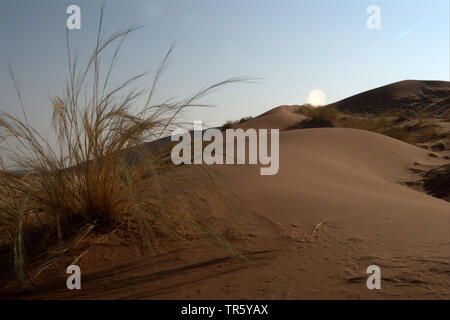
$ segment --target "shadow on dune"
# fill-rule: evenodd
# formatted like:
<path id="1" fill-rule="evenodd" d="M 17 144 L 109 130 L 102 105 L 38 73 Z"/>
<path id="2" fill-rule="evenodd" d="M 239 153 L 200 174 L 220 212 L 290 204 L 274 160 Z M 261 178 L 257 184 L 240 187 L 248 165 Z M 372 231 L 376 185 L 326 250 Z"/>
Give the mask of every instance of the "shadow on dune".
<path id="1" fill-rule="evenodd" d="M 146 299 L 174 292 L 184 287 L 198 282 L 234 272 L 258 265 L 273 257 L 274 250 L 254 251 L 249 253 L 247 261 L 233 257 L 215 258 L 196 263 L 184 264 L 176 267 L 161 269 L 159 260 L 170 260 L 177 250 L 169 253 L 162 255 L 155 261 L 144 260 L 140 262 L 132 261 L 119 267 L 115 266 L 94 272 L 83 277 L 83 290 L 78 292 L 71 291 L 61 285 L 64 281 L 57 285 L 53 285 L 41 290 L 37 293 L 31 292 L 21 294 L 19 299 L 34 299 L 34 295 L 38 294 L 39 298 L 62 299 L 95 299 L 99 297 L 103 299 Z M 14 299 L 14 296 L 1 297 L 7 299 Z"/>

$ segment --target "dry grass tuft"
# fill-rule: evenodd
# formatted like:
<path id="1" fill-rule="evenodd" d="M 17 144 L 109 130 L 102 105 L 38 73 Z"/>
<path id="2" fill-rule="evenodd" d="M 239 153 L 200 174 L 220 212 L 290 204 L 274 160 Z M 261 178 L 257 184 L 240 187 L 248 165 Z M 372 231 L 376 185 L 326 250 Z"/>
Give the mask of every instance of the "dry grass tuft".
<path id="1" fill-rule="evenodd" d="M 377 115 L 371 114 L 364 115 L 356 114 L 351 114 L 339 112 L 332 108 L 326 107 L 315 108 L 307 105 L 302 105 L 298 112 L 310 118 L 295 127 L 302 128 L 327 127 L 336 127 L 353 128 L 371 131 L 386 135 L 402 141 L 423 147 L 425 144 L 434 143 L 449 139 L 449 133 L 444 131 L 435 124 L 426 112 L 418 112 L 417 117 L 411 116 L 402 111 L 392 111 Z"/>
<path id="2" fill-rule="evenodd" d="M 224 248 L 234 249 L 210 223 L 204 200 L 189 191 L 191 181 L 172 174 L 175 169 L 169 159 L 169 150 L 167 146 L 150 152 L 144 143 L 165 136 L 179 124 L 178 118 L 182 111 L 189 107 L 203 106 L 198 100 L 219 87 L 244 80 L 239 78 L 233 78 L 209 86 L 181 101 L 168 100 L 157 104 L 153 104 L 155 87 L 163 72 L 173 47 L 167 53 L 155 75 L 150 89 L 138 91 L 129 89 L 144 73 L 123 81 L 120 85 L 110 88 L 110 77 L 120 49 L 127 36 L 137 28 L 132 27 L 118 32 L 102 41 L 102 8 L 95 50 L 84 68 L 79 67 L 77 60 L 72 58 L 68 36 L 67 44 L 69 75 L 64 94 L 51 99 L 53 108 L 52 123 L 58 141 L 54 145 L 30 125 L 23 107 L 21 95 L 14 78 L 14 72 L 10 70 L 23 111 L 23 120 L 3 112 L 0 117 L 0 142 L 7 153 L 8 160 L 27 173 L 15 174 L 9 171 L 5 159 L 0 157 L 0 251 L 2 268 L 13 270 L 24 287 L 31 287 L 41 273 L 52 264 L 53 258 L 66 251 L 85 234 L 94 231 L 102 232 L 116 228 L 137 236 L 147 249 L 155 249 L 159 241 L 169 238 L 187 239 L 192 234 L 206 236 Z M 102 54 L 111 45 L 116 45 L 105 73 L 100 71 Z M 131 150 L 137 160 L 130 161 Z"/>
<path id="3" fill-rule="evenodd" d="M 240 124 L 244 123 L 254 118 L 251 116 L 245 116 L 247 117 L 243 117 L 239 120 L 233 121 L 229 120 L 225 123 L 222 125 L 221 130 L 223 131 L 227 129 L 231 129 L 235 127 Z"/>

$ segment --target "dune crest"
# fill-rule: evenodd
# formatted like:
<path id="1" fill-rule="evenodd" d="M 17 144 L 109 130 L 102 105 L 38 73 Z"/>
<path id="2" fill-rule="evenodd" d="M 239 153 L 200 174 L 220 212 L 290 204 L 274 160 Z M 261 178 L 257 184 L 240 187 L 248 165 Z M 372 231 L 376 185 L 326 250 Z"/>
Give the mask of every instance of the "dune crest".
<path id="1" fill-rule="evenodd" d="M 394 110 L 401 110 L 418 111 L 422 110 L 438 114 L 441 114 L 450 109 L 450 82 L 446 81 L 407 80 L 406 80 L 404 80 L 369 90 L 327 105 L 329 107 L 334 107 L 341 111 L 377 113 Z"/>

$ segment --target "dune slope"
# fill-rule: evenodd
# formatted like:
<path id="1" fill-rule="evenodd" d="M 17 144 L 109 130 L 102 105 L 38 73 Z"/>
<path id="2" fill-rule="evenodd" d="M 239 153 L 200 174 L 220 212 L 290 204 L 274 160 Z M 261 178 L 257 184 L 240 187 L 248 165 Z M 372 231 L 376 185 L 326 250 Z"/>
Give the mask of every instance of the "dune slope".
<path id="1" fill-rule="evenodd" d="M 448 98 L 450 95 L 450 82 L 446 81 L 407 80 L 405 80 L 383 86 L 357 94 L 326 106 L 335 107 L 341 111 L 377 113 L 395 110 L 416 111 L 423 110 L 437 114 L 441 114 L 447 111 L 450 107 L 450 102 Z"/>
<path id="2" fill-rule="evenodd" d="M 249 128 L 258 129 L 280 129 L 281 131 L 286 130 L 302 121 L 306 119 L 305 116 L 295 112 L 298 108 L 298 106 L 290 106 L 284 105 L 272 109 L 256 117 L 236 126 L 236 128 L 241 128 L 245 130 Z"/>
<path id="3" fill-rule="evenodd" d="M 229 259 L 219 250 L 207 242 L 194 240 L 190 245 L 174 246 L 172 251 L 150 259 L 144 259 L 114 237 L 95 246 L 84 255 L 79 263 L 83 271 L 83 290 L 79 292 L 65 290 L 65 279 L 37 297 L 54 298 L 207 299 L 358 299 L 362 298 L 377 299 L 449 299 L 450 241 L 449 237 L 450 207 L 448 202 L 408 188 L 402 183 L 416 177 L 410 168 L 416 165 L 442 165 L 446 159 L 430 157 L 428 151 L 376 133 L 354 129 L 332 128 L 283 131 L 280 136 L 280 172 L 273 176 L 259 176 L 259 166 L 245 166 L 231 165 L 214 167 L 223 178 L 218 183 L 239 198 L 237 219 L 239 226 L 233 241 L 252 250 L 251 259 L 247 261 Z M 373 263 L 381 268 L 382 290 L 368 290 L 366 286 L 366 268 Z M 188 165 L 180 170 L 190 170 Z"/>

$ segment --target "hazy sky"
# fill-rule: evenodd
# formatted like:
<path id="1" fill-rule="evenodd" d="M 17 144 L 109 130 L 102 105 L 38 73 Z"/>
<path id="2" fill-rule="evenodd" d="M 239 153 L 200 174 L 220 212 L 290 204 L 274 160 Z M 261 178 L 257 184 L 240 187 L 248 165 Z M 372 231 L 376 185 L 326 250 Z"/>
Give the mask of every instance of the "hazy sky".
<path id="1" fill-rule="evenodd" d="M 113 0 L 106 1 L 105 30 L 108 34 L 130 24 L 140 24 L 145 27 L 130 36 L 121 53 L 119 62 L 113 74 L 114 80 L 119 81 L 144 70 L 154 70 L 174 40 L 177 46 L 158 91 L 160 97 L 182 97 L 211 83 L 235 76 L 261 77 L 260 84 L 241 84 L 228 87 L 209 97 L 206 101 L 218 105 L 216 109 L 196 111 L 191 117 L 208 121 L 209 125 L 218 125 L 229 119 L 236 119 L 249 115 L 255 116 L 281 104 L 303 104 L 311 90 L 318 89 L 324 91 L 327 104 L 374 87 L 405 79 L 424 79 L 449 80 L 449 1 L 336 1 L 305 1 L 211 0 L 207 1 L 175 0 L 154 1 Z M 38 127 L 47 130 L 50 116 L 49 96 L 62 92 L 67 74 L 65 43 L 66 6 L 75 4 L 81 7 L 81 30 L 70 31 L 72 47 L 83 61 L 93 49 L 101 2 L 92 0 L 85 1 L 45 0 L 26 1 L 20 0 L 1 0 L 0 5 L 0 110 L 15 113 L 19 110 L 14 88 L 7 71 L 8 62 L 12 65 L 23 94 L 24 101 L 31 118 Z M 381 8 L 381 29 L 367 29 L 366 22 L 368 16 L 367 7 L 373 4 Z M 147 87 L 150 83 L 150 77 L 139 84 Z"/>

